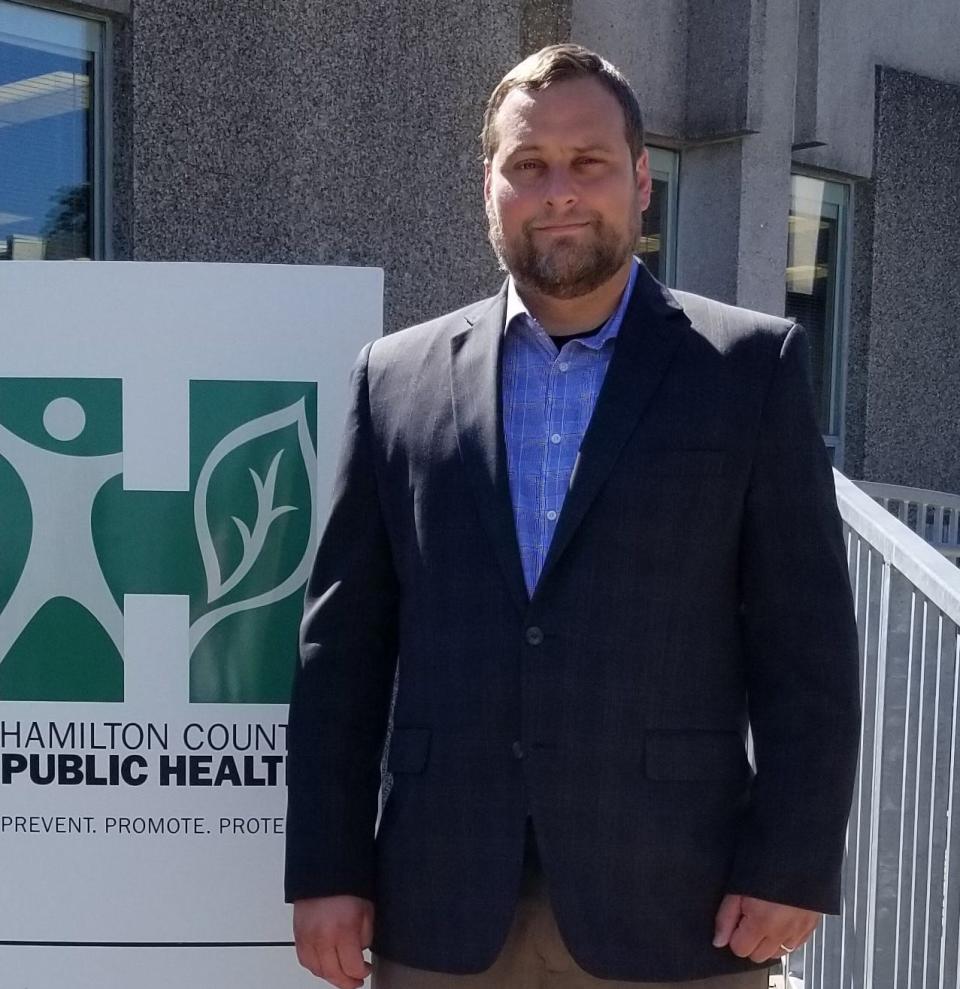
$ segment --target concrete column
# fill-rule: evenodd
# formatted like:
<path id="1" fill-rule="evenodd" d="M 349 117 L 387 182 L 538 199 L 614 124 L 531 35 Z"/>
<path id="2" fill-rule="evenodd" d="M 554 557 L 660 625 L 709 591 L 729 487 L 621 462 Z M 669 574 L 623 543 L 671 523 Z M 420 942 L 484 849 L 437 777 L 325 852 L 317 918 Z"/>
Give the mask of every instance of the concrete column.
<path id="1" fill-rule="evenodd" d="M 740 80 L 720 82 L 720 96 L 711 89 L 718 84 L 714 74 L 723 70 L 714 53 L 706 73 L 692 47 L 688 59 L 688 106 L 694 123 L 689 132 L 694 145 L 683 152 L 678 241 L 678 283 L 682 288 L 773 314 L 783 313 L 796 67 L 797 10 L 795 0 L 743 0 L 738 18 L 717 24 L 715 32 L 710 32 L 710 19 L 724 20 L 719 8 L 707 5 L 698 8 L 700 46 L 711 35 L 740 54 L 737 64 L 727 69 Z M 735 30 L 735 43 L 725 37 Z"/>
<path id="2" fill-rule="evenodd" d="M 793 140 L 797 57 L 797 0 L 767 0 L 754 4 L 751 34 L 751 59 L 754 69 L 750 95 L 752 119 L 758 123 L 757 132 L 743 138 L 740 189 L 737 304 L 748 308 L 779 315 L 784 311 L 790 193 L 791 149 Z"/>
<path id="3" fill-rule="evenodd" d="M 687 45 L 687 4 L 678 0 L 646 0 L 642 5 L 633 0 L 573 0 L 571 12 L 571 39 L 596 51 L 614 63 L 626 76 L 636 93 L 643 112 L 646 131 L 650 138 L 664 137 L 675 141 L 685 133 L 685 102 Z"/>
<path id="4" fill-rule="evenodd" d="M 742 157 L 742 143 L 738 140 L 685 149 L 681 157 L 677 244 L 677 284 L 679 288 L 733 304 L 737 303 Z"/>

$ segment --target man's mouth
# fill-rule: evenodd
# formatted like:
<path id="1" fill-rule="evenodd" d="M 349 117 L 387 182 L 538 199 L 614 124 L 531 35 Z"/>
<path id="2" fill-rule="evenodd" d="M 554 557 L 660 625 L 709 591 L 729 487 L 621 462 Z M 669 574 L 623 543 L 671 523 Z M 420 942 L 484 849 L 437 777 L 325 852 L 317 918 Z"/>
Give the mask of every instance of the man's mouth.
<path id="1" fill-rule="evenodd" d="M 583 222 L 549 224 L 536 226 L 532 229 L 542 232 L 567 232 L 584 228 L 589 226 L 589 221 L 581 221 Z"/>

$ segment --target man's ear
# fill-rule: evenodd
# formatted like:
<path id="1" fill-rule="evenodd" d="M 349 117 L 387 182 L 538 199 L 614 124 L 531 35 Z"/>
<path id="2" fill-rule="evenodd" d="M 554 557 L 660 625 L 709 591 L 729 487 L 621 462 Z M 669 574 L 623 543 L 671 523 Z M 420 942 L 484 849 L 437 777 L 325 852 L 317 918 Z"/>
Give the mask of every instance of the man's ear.
<path id="1" fill-rule="evenodd" d="M 649 168 L 649 156 L 648 151 L 645 147 L 636 162 L 635 171 L 635 178 L 640 200 L 641 212 L 646 211 L 649 206 L 652 193 L 652 179 Z"/>
<path id="2" fill-rule="evenodd" d="M 491 165 L 490 160 L 485 158 L 483 164 L 484 173 L 483 184 L 483 195 L 485 204 L 490 203 L 491 179 Z"/>

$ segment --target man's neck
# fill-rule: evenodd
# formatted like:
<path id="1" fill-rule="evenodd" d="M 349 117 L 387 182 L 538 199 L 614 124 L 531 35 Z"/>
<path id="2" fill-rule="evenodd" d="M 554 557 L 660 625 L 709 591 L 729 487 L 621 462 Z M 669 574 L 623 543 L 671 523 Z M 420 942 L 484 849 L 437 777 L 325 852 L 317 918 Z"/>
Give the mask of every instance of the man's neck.
<path id="1" fill-rule="evenodd" d="M 633 260 L 632 256 L 610 279 L 588 294 L 572 299 L 561 299 L 542 295 L 522 284 L 516 283 L 517 292 L 530 313 L 550 336 L 564 336 L 596 328 L 606 322 L 615 311 L 629 280 Z"/>

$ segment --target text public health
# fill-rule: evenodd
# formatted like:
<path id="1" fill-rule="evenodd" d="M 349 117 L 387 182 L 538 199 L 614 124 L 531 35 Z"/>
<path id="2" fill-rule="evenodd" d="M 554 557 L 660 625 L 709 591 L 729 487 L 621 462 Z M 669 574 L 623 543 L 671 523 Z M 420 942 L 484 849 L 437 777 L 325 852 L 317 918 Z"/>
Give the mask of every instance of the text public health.
<path id="1" fill-rule="evenodd" d="M 0 722 L 0 784 L 7 786 L 14 784 L 72 786 L 140 786 L 152 780 L 163 787 L 271 787 L 285 784 L 286 724 L 188 724 L 178 734 L 180 743 L 189 754 L 163 751 L 172 745 L 170 727 L 167 723 L 73 722 Z M 61 751 L 72 744 L 85 751 Z"/>
<path id="2" fill-rule="evenodd" d="M 55 754 L 25 754 L 8 752 L 0 755 L 0 783 L 7 785 L 21 779 L 39 785 L 139 786 L 150 780 L 150 764 L 146 758 L 136 755 L 59 753 Z M 282 781 L 282 769 L 285 763 L 285 755 L 270 754 L 254 756 L 161 755 L 156 766 L 159 786 L 278 786 Z"/>

